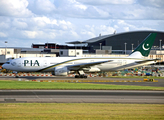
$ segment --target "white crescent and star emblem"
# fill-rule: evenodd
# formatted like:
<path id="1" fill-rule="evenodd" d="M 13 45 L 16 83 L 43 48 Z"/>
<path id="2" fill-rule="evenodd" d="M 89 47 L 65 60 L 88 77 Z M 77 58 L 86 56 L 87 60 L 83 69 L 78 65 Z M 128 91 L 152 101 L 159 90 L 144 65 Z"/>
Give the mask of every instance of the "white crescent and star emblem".
<path id="1" fill-rule="evenodd" d="M 151 48 L 145 48 L 143 43 L 142 48 L 145 50 L 149 50 Z M 149 46 L 149 44 L 146 45 Z"/>

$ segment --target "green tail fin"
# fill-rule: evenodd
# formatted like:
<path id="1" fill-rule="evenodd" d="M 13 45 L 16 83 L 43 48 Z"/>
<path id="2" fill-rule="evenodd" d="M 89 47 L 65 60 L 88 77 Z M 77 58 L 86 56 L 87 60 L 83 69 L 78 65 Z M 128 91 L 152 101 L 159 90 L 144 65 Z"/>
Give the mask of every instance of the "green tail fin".
<path id="1" fill-rule="evenodd" d="M 143 57 L 147 57 L 148 56 L 152 46 L 156 37 L 157 33 L 150 33 L 138 47 L 129 55 L 131 56 L 135 56 L 135 52 L 136 53 L 140 52 L 141 53 Z M 137 53 L 136 55 L 138 55 Z"/>

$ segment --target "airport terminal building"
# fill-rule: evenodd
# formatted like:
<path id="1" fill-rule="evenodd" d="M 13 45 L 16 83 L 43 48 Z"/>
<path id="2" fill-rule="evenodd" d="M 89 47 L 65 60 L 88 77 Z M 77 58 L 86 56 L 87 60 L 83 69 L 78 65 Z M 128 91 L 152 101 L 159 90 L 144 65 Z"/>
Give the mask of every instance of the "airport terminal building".
<path id="1" fill-rule="evenodd" d="M 88 47 L 88 52 L 91 53 L 96 53 L 96 50 L 108 50 L 110 54 L 111 53 L 118 54 L 116 53 L 124 54 L 125 52 L 125 50 L 130 51 L 134 50 L 150 33 L 157 33 L 157 35 L 154 43 L 152 49 L 157 50 L 157 49 L 159 50 L 161 44 L 161 49 L 164 49 L 164 32 L 158 31 L 130 31 L 132 32 L 127 32 L 105 35 L 101 36 L 101 34 L 97 37 L 87 40 L 83 41 L 79 41 L 67 42 L 67 44 L 72 44 L 77 45 L 82 44 Z"/>

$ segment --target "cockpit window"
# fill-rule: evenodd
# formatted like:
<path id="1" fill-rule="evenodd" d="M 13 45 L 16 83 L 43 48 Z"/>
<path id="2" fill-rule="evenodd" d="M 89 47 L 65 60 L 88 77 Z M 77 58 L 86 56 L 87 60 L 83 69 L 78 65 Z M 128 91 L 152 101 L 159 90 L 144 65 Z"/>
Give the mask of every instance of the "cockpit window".
<path id="1" fill-rule="evenodd" d="M 14 62 L 12 63 L 10 64 L 14 66 L 16 65 L 16 62 Z"/>
<path id="2" fill-rule="evenodd" d="M 10 64 L 10 62 L 6 62 L 5 64 Z"/>

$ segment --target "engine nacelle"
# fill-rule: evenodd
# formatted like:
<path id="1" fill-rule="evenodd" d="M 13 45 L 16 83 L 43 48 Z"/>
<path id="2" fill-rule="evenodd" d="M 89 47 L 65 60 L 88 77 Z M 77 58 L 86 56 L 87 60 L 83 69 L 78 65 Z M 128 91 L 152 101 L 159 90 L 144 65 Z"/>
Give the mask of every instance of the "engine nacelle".
<path id="1" fill-rule="evenodd" d="M 101 70 L 98 68 L 92 67 L 90 68 L 84 68 L 82 69 L 86 72 L 99 72 Z"/>
<path id="2" fill-rule="evenodd" d="M 99 72 L 101 70 L 98 68 L 92 68 L 88 71 L 91 72 Z"/>
<path id="3" fill-rule="evenodd" d="M 68 71 L 67 67 L 55 67 L 54 70 L 55 71 L 51 74 L 58 76 L 67 76 L 68 75 Z"/>

